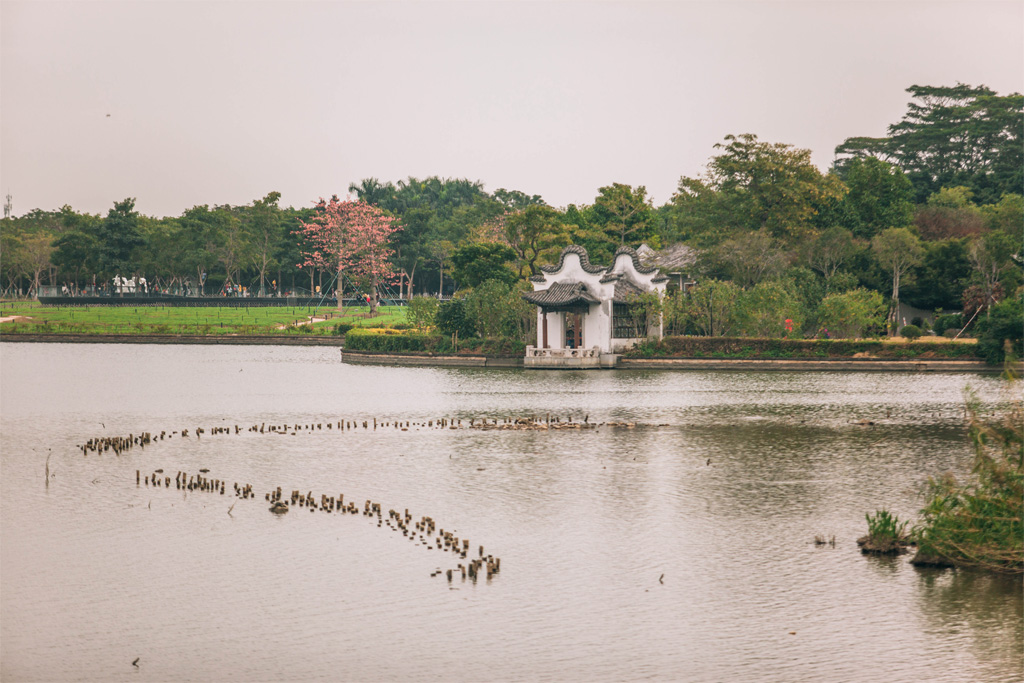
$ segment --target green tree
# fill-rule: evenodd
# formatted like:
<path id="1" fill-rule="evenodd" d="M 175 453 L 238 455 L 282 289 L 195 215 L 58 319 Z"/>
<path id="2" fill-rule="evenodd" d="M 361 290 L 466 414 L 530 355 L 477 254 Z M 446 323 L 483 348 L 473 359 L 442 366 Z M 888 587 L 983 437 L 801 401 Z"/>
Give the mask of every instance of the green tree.
<path id="1" fill-rule="evenodd" d="M 736 312 L 739 328 L 745 336 L 766 338 L 787 336 L 790 332 L 787 328 L 787 321 L 793 333 L 798 334 L 803 324 L 804 309 L 791 284 L 783 281 L 761 282 L 751 289 L 740 294 L 737 301 Z"/>
<path id="2" fill-rule="evenodd" d="M 740 288 L 732 282 L 709 279 L 701 282 L 690 291 L 687 309 L 687 316 L 694 329 L 704 336 L 727 336 L 735 330 L 737 321 L 736 303 L 741 293 Z"/>
<path id="3" fill-rule="evenodd" d="M 924 253 L 921 264 L 913 270 L 913 279 L 900 294 L 910 303 L 920 309 L 954 309 L 959 307 L 961 297 L 971 275 L 971 265 L 968 257 L 966 239 L 947 239 L 933 242 L 923 242 Z"/>
<path id="4" fill-rule="evenodd" d="M 22 239 L 23 235 L 20 231 L 14 229 L 12 220 L 5 217 L 0 230 L 0 272 L 3 276 L 4 282 L 2 296 L 7 297 L 13 295 L 20 296 L 20 282 L 27 269 Z"/>
<path id="5" fill-rule="evenodd" d="M 1017 360 L 1024 357 L 1024 301 L 1021 296 L 1015 296 L 998 303 L 991 308 L 987 317 L 979 320 L 975 327 L 975 334 L 978 340 L 978 352 L 989 364 L 999 364 L 1004 361 L 1007 344 Z"/>
<path id="6" fill-rule="evenodd" d="M 274 257 L 284 229 L 280 210 L 278 204 L 281 194 L 275 191 L 260 199 L 254 200 L 251 207 L 247 207 L 243 214 L 244 232 L 251 239 L 252 245 L 248 255 L 259 274 L 259 296 L 265 296 L 268 271 L 275 265 Z"/>
<path id="7" fill-rule="evenodd" d="M 54 251 L 52 234 L 46 231 L 40 231 L 23 235 L 21 241 L 21 248 L 24 267 L 31 278 L 31 289 L 37 296 L 42 283 L 42 274 L 49 271 L 52 266 L 51 257 Z"/>
<path id="8" fill-rule="evenodd" d="M 517 270 L 520 278 L 535 276 L 538 272 L 540 259 L 545 255 L 553 254 L 570 241 L 569 235 L 561 221 L 559 212 L 545 205 L 530 205 L 525 208 L 510 214 L 505 218 L 503 228 L 503 237 L 515 253 Z"/>
<path id="9" fill-rule="evenodd" d="M 516 275 L 509 267 L 515 261 L 516 255 L 512 248 L 505 244 L 491 243 L 470 243 L 459 247 L 451 255 L 452 274 L 461 287 L 473 288 L 487 281 L 497 281 L 505 284 L 506 288 L 516 280 Z"/>
<path id="10" fill-rule="evenodd" d="M 822 332 L 833 338 L 862 338 L 866 331 L 872 328 L 881 326 L 885 309 L 883 297 L 877 292 L 863 289 L 858 289 L 847 292 L 831 294 L 823 299 L 818 310 L 818 317 Z"/>
<path id="11" fill-rule="evenodd" d="M 495 199 L 503 208 L 506 212 L 518 212 L 534 206 L 546 206 L 540 195 L 529 195 L 517 190 L 508 190 L 504 188 L 498 188 L 493 194 Z"/>
<path id="12" fill-rule="evenodd" d="M 912 267 L 919 265 L 923 257 L 924 251 L 918 238 L 907 228 L 890 228 L 877 235 L 872 241 L 872 251 L 879 264 L 891 274 L 892 288 L 892 309 L 890 315 L 890 333 L 895 334 L 898 321 L 899 301 L 901 280 Z"/>
<path id="13" fill-rule="evenodd" d="M 488 280 L 479 284 L 465 297 L 465 309 L 467 318 L 471 321 L 478 336 L 489 338 L 509 338 L 525 341 L 530 328 L 530 322 L 536 318 L 535 308 L 523 300 L 520 289 L 504 281 Z"/>
<path id="14" fill-rule="evenodd" d="M 912 201 L 913 188 L 909 180 L 899 167 L 873 157 L 853 159 L 844 169 L 844 180 L 849 191 L 843 201 L 846 205 L 844 217 L 854 235 L 863 239 L 870 239 L 889 227 L 907 227 L 913 221 L 914 209 Z"/>
<path id="15" fill-rule="evenodd" d="M 54 264 L 64 272 L 70 274 L 76 283 L 81 283 L 87 273 L 95 273 L 98 269 L 99 253 L 99 244 L 95 237 L 87 231 L 73 230 L 62 234 L 54 243 L 55 249 L 51 257 Z"/>
<path id="16" fill-rule="evenodd" d="M 215 239 L 213 252 L 219 263 L 223 266 L 225 277 L 224 285 L 240 284 L 240 273 L 242 266 L 252 260 L 255 249 L 255 245 L 249 227 L 231 207 L 227 205 L 216 207 L 213 212 L 215 219 Z"/>
<path id="17" fill-rule="evenodd" d="M 857 249 L 850 231 L 838 226 L 834 226 L 825 230 L 812 241 L 808 242 L 805 248 L 805 260 L 808 265 L 823 276 L 827 288 L 830 281 L 842 265 L 853 256 Z"/>
<path id="18" fill-rule="evenodd" d="M 1008 193 L 1003 195 L 997 203 L 979 207 L 985 220 L 988 229 L 994 231 L 1000 231 L 1019 236 L 1024 240 L 1024 195 Z"/>
<path id="19" fill-rule="evenodd" d="M 614 182 L 611 186 L 601 187 L 593 205 L 593 216 L 592 223 L 607 234 L 609 242 L 618 246 L 626 245 L 635 247 L 656 237 L 653 228 L 653 211 L 645 186 L 639 186 L 635 190 L 632 186 Z M 661 245 L 654 244 L 655 249 Z"/>
<path id="20" fill-rule="evenodd" d="M 195 277 L 196 288 L 200 294 L 205 294 L 206 281 L 209 277 L 217 260 L 217 248 L 222 237 L 219 226 L 225 221 L 224 211 L 216 209 L 212 211 L 205 205 L 199 205 L 185 211 L 180 218 L 183 257 L 182 261 Z"/>
<path id="21" fill-rule="evenodd" d="M 119 202 L 115 202 L 113 208 L 109 210 L 106 218 L 97 227 L 95 238 L 99 246 L 97 257 L 97 269 L 104 278 L 118 274 L 127 275 L 135 271 L 132 259 L 134 251 L 145 243 L 139 232 L 139 214 L 135 210 L 135 198 L 127 198 Z"/>
<path id="22" fill-rule="evenodd" d="M 1015 253 L 1019 255 L 1019 242 L 1011 235 L 1001 231 L 991 231 L 971 241 L 967 250 L 967 257 L 973 269 L 974 281 L 981 289 L 984 294 L 984 306 L 987 310 L 1000 299 L 1004 293 L 1015 291 L 1021 285 L 1021 264 L 1012 258 Z"/>
<path id="23" fill-rule="evenodd" d="M 709 162 L 705 176 L 699 179 L 681 178 L 678 192 L 673 197 L 674 215 L 684 223 L 677 231 L 683 238 L 696 237 L 697 246 L 708 245 L 735 233 L 764 230 L 774 237 L 792 241 L 804 238 L 816 230 L 816 218 L 822 207 L 844 196 L 847 189 L 835 174 L 824 175 L 810 162 L 810 150 L 794 148 L 787 144 L 760 142 L 755 135 L 745 134 L 739 136 L 729 135 L 715 148 L 723 151 Z"/>
<path id="24" fill-rule="evenodd" d="M 761 282 L 778 276 L 788 264 L 788 257 L 778 240 L 774 239 L 767 231 L 762 229 L 756 232 L 745 233 L 724 242 L 712 251 L 712 255 L 715 261 L 722 266 L 731 279 L 744 288 L 749 288 Z"/>
<path id="25" fill-rule="evenodd" d="M 364 179 L 359 183 L 349 183 L 348 192 L 356 194 L 358 199 L 381 208 L 388 208 L 383 205 L 388 203 L 394 197 L 395 191 L 395 187 L 391 182 L 383 183 L 374 177 Z"/>
<path id="26" fill-rule="evenodd" d="M 883 138 L 853 137 L 846 140 L 836 148 L 840 168 L 856 157 L 875 156 L 900 166 L 914 185 L 916 201 L 921 202 L 944 186 L 964 185 L 970 187 L 982 203 L 993 203 L 1006 192 L 1018 192 L 1024 183 L 1024 97 L 1017 93 L 1001 97 L 985 86 L 974 87 L 959 83 L 955 86 L 912 86 L 906 90 L 912 97 L 902 121 L 888 127 L 888 136 Z"/>

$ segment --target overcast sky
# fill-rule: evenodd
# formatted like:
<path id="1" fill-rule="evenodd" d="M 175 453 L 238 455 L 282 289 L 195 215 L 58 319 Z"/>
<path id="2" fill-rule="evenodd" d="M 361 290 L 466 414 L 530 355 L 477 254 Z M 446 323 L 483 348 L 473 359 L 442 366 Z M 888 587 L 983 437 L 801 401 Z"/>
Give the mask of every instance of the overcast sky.
<path id="1" fill-rule="evenodd" d="M 434 175 L 481 180 L 489 192 L 501 187 L 542 195 L 552 206 L 592 202 L 599 187 L 616 182 L 646 186 L 658 206 L 671 198 L 681 175 L 699 175 L 724 135 L 746 133 L 812 150 L 814 163 L 827 170 L 836 145 L 851 136 L 880 136 L 905 112 L 909 85 L 985 84 L 1002 94 L 1024 91 L 1024 2 L 333 2 L 22 2 L 0 1 L 0 193 L 13 195 L 14 215 L 68 204 L 81 211 L 104 214 L 119 198 L 136 197 L 138 210 L 151 215 L 176 215 L 196 204 L 244 204 L 277 189 L 284 205 L 309 206 L 320 196 L 344 195 L 350 182 L 372 176 L 385 180 Z"/>

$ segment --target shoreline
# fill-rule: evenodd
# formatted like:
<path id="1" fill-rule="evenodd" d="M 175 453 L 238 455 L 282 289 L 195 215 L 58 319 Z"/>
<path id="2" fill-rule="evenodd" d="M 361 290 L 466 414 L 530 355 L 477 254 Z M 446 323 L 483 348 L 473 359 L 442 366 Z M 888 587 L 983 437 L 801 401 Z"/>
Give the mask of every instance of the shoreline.
<path id="1" fill-rule="evenodd" d="M 940 359 L 889 360 L 866 358 L 802 359 L 761 359 L 663 358 L 631 359 L 621 358 L 615 369 L 625 370 L 728 371 L 818 371 L 867 372 L 948 372 L 997 373 L 1002 372 L 1001 366 L 991 366 L 980 360 Z M 158 344 L 298 346 L 343 347 L 344 337 L 312 335 L 226 335 L 220 336 L 188 335 L 94 335 L 72 334 L 0 334 L 0 342 L 25 343 Z M 381 365 L 401 367 L 461 367 L 524 368 L 523 357 L 496 357 L 477 354 L 444 354 L 343 351 L 342 363 L 361 365 Z"/>
<path id="2" fill-rule="evenodd" d="M 1001 366 L 991 366 L 980 360 L 889 360 L 862 358 L 810 359 L 707 359 L 685 358 L 629 359 L 621 358 L 613 370 L 653 370 L 700 371 L 715 370 L 738 371 L 838 371 L 863 372 L 948 372 L 1001 373 Z M 524 368 L 523 358 L 482 356 L 478 354 L 466 355 L 354 351 L 342 351 L 342 363 L 368 365 L 453 367 L 481 367 Z M 600 368 L 530 368 L 541 371 L 564 370 L 601 370 Z"/>
<path id="3" fill-rule="evenodd" d="M 154 344 L 239 345 L 327 346 L 342 347 L 345 337 L 338 336 L 316 335 L 169 335 L 71 334 L 0 334 L 0 342 L 41 343 Z"/>

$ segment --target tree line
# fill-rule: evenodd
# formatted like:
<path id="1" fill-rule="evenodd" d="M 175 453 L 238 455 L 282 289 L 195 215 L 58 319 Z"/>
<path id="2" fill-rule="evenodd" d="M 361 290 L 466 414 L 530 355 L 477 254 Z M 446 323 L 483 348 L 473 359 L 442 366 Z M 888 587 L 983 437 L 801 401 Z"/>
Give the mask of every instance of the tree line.
<path id="1" fill-rule="evenodd" d="M 881 138 L 850 137 L 837 147 L 834 165 L 824 173 L 810 162 L 810 151 L 744 134 L 728 135 L 716 148 L 702 175 L 682 178 L 669 202 L 655 207 L 644 187 L 610 182 L 590 202 L 553 208 L 537 195 L 501 188 L 488 193 L 480 181 L 434 177 L 385 181 L 368 177 L 347 187 L 349 194 L 392 218 L 397 229 L 389 235 L 388 279 L 394 295 L 447 294 L 495 280 L 510 286 L 535 274 L 569 243 L 585 246 L 594 262 L 608 262 L 618 245 L 662 247 L 683 241 L 699 254 L 692 273 L 708 293 L 717 286 L 739 294 L 761 288 L 762 299 L 798 303 L 810 327 L 818 307 L 828 296 L 857 291 L 876 292 L 891 303 L 904 302 L 922 309 L 986 309 L 1020 290 L 1024 231 L 1024 97 L 960 84 L 950 87 L 912 86 L 906 114 Z M 108 282 L 113 275 L 144 275 L 158 290 L 212 293 L 243 287 L 254 295 L 333 288 L 338 264 L 312 257 L 310 226 L 326 202 L 302 209 L 280 207 L 280 193 L 272 192 L 243 206 L 199 205 L 171 218 L 140 216 L 130 198 L 115 203 L 105 217 L 76 212 L 71 206 L 4 219 L 0 233 L 0 286 L 5 296 L 30 293 L 45 283 L 83 286 Z"/>

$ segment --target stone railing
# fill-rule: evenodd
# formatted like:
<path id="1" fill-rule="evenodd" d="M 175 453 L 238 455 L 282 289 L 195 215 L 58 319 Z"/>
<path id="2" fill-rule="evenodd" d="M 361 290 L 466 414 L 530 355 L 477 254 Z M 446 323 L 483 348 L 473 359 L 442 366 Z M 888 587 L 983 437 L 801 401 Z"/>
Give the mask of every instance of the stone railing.
<path id="1" fill-rule="evenodd" d="M 558 348 L 539 348 L 532 346 L 526 346 L 526 358 L 600 358 L 601 354 L 600 348 L 596 346 L 589 348 L 580 349 Z"/>

